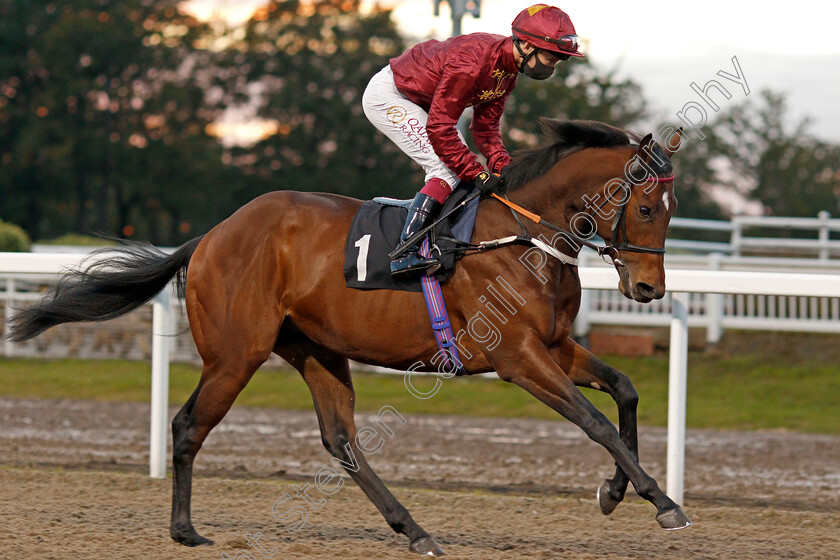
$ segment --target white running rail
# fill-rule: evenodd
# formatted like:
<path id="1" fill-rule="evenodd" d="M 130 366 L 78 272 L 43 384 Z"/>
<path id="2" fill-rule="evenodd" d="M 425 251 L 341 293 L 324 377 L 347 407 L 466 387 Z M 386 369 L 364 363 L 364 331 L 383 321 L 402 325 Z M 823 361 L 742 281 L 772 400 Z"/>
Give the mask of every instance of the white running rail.
<path id="1" fill-rule="evenodd" d="M 686 230 L 719 232 L 717 236 L 729 235 L 728 242 L 703 241 L 676 239 L 673 231 L 666 242 L 666 248 L 702 252 L 720 252 L 738 256 L 746 252 L 772 254 L 782 251 L 819 259 L 824 262 L 840 257 L 840 242 L 836 235 L 840 230 L 840 219 L 832 219 L 828 211 L 821 211 L 816 218 L 783 217 L 769 216 L 749 216 L 741 215 L 733 217 L 731 221 L 724 221 L 681 218 L 671 218 L 670 228 L 680 231 Z M 803 237 L 786 237 L 770 238 L 766 236 L 748 235 L 752 229 L 754 233 L 756 228 L 770 228 L 791 231 L 810 231 L 810 235 Z M 832 240 L 832 232 L 836 236 Z"/>
<path id="2" fill-rule="evenodd" d="M 840 333 L 840 297 L 823 297 L 795 295 L 729 293 L 692 293 L 687 304 L 689 326 L 706 328 L 706 341 L 713 344 L 719 341 L 725 329 L 827 333 Z M 616 290 L 584 290 L 580 311 L 574 326 L 574 333 L 578 338 L 587 335 L 592 325 L 615 325 L 649 327 L 668 327 L 672 314 L 672 279 L 677 270 L 743 272 L 791 272 L 840 276 L 840 260 L 824 262 L 813 259 L 799 259 L 736 257 L 715 253 L 708 255 L 670 255 L 665 256 L 667 294 L 664 299 L 646 304 L 640 304 L 627 299 Z M 610 270 L 594 253 L 582 252 L 580 258 L 582 267 L 592 266 Z"/>

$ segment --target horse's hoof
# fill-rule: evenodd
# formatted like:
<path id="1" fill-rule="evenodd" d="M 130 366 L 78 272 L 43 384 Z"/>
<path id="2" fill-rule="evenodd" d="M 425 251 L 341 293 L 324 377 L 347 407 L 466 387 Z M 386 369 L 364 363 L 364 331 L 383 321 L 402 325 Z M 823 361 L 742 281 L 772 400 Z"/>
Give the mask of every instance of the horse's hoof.
<path id="1" fill-rule="evenodd" d="M 668 530 L 678 530 L 688 527 L 694 523 L 684 514 L 680 507 L 673 508 L 657 515 L 656 519 L 662 528 Z"/>
<path id="2" fill-rule="evenodd" d="M 418 538 L 409 545 L 409 549 L 414 552 L 422 555 L 431 556 L 443 556 L 444 552 L 431 536 Z"/>
<path id="3" fill-rule="evenodd" d="M 599 504 L 601 511 L 604 515 L 610 515 L 616 508 L 621 501 L 621 499 L 613 496 L 610 491 L 609 480 L 605 480 L 597 491 L 596 498 Z"/>
<path id="4" fill-rule="evenodd" d="M 176 532 L 171 532 L 172 539 L 176 542 L 183 545 L 193 547 L 205 545 L 213 545 L 214 541 L 201 536 L 193 529 L 192 531 Z"/>

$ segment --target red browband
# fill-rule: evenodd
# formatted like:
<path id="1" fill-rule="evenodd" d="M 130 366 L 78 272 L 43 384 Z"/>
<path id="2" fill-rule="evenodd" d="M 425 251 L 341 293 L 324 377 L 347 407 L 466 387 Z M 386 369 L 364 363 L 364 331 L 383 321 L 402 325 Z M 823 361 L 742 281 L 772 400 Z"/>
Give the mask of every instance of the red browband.
<path id="1" fill-rule="evenodd" d="M 663 183 L 670 182 L 674 181 L 675 177 L 674 175 L 670 175 L 672 176 L 664 177 L 656 177 L 645 180 L 657 183 Z"/>

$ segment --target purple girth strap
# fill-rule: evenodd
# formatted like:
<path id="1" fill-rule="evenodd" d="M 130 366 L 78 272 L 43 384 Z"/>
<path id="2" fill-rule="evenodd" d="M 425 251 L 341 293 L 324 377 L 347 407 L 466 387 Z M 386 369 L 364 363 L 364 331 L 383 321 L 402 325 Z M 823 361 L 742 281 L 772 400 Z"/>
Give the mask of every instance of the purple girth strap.
<path id="1" fill-rule="evenodd" d="M 443 360 L 444 368 L 442 373 L 455 373 L 459 375 L 467 374 L 459 357 L 459 353 L 455 341 L 455 337 L 452 330 L 438 279 L 433 275 L 423 275 L 420 280 L 437 345 Z M 420 255 L 426 257 L 430 256 L 429 242 L 428 237 L 421 244 Z"/>

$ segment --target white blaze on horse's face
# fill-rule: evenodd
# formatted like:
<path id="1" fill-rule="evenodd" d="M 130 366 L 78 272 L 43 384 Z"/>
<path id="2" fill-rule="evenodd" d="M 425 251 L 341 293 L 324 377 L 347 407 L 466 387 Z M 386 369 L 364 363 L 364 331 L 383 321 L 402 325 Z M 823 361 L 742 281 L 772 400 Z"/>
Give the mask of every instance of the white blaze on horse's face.
<path id="1" fill-rule="evenodd" d="M 662 198 L 666 212 L 670 209 L 669 194 L 667 190 L 667 188 L 663 194 Z"/>

